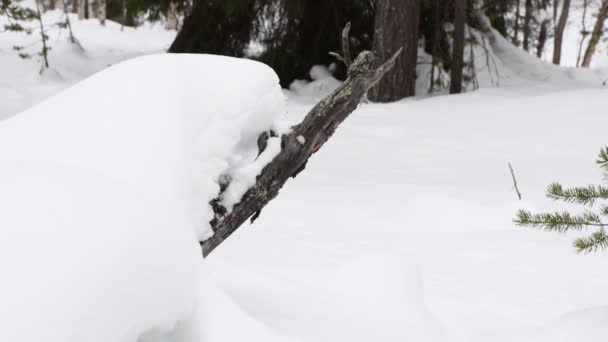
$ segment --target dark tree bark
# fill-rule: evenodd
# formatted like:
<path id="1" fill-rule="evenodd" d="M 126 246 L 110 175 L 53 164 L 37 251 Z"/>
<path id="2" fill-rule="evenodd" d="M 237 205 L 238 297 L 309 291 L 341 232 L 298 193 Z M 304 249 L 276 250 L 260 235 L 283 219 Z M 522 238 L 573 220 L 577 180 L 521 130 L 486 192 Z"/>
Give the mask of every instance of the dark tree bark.
<path id="1" fill-rule="evenodd" d="M 545 18 L 541 23 L 538 40 L 538 42 L 536 54 L 539 59 L 541 58 L 544 51 L 545 44 L 547 39 L 549 18 Z M 541 3 L 541 8 L 546 11 L 548 3 L 548 0 L 542 0 Z"/>
<path id="2" fill-rule="evenodd" d="M 169 49 L 169 53 L 207 53 L 240 57 L 244 55 L 245 46 L 250 42 L 253 30 L 253 23 L 257 14 L 255 10 L 255 1 L 242 1 L 242 5 L 232 11 L 228 12 L 221 0 L 212 0 L 208 1 L 195 1 L 191 13 L 187 16 L 181 29 Z"/>
<path id="3" fill-rule="evenodd" d="M 368 94 L 370 100 L 378 102 L 390 102 L 415 95 L 415 89 L 420 9 L 420 0 L 380 0 L 376 5 L 376 13 L 373 48 L 374 53 L 380 61 L 385 60 L 402 47 L 403 53 L 393 71 L 379 82 Z"/>
<path id="4" fill-rule="evenodd" d="M 586 21 L 586 17 L 588 5 L 588 0 L 583 0 L 583 10 L 581 18 L 581 38 L 579 42 L 579 45 L 577 54 L 576 67 L 579 67 L 582 57 L 582 52 L 584 43 L 586 39 L 587 34 Z"/>
<path id="5" fill-rule="evenodd" d="M 589 67 L 591 63 L 592 58 L 594 54 L 598 43 L 602 35 L 603 31 L 604 23 L 608 14 L 608 0 L 603 0 L 602 5 L 598 13 L 594 27 L 584 56 L 583 61 L 581 65 L 584 67 Z"/>
<path id="6" fill-rule="evenodd" d="M 553 64 L 559 65 L 561 61 L 561 53 L 563 38 L 564 31 L 566 26 L 569 14 L 570 4 L 571 0 L 562 0 L 562 8 L 558 23 L 557 24 L 555 30 L 554 40 L 553 55 Z"/>
<path id="7" fill-rule="evenodd" d="M 512 39 L 512 43 L 517 46 L 519 46 L 519 28 L 520 8 L 520 0 L 516 0 L 515 2 L 515 6 L 516 10 L 514 24 L 514 34 Z"/>
<path id="8" fill-rule="evenodd" d="M 529 51 L 530 49 L 529 43 L 530 43 L 531 28 L 532 14 L 532 0 L 525 0 L 525 14 L 524 18 L 523 37 L 523 47 L 525 51 Z"/>
<path id="9" fill-rule="evenodd" d="M 234 232 L 248 219 L 255 220 L 264 206 L 278 195 L 279 191 L 289 178 L 294 177 L 305 168 L 307 162 L 311 155 L 319 150 L 332 135 L 336 129 L 357 107 L 360 101 L 367 91 L 374 85 L 394 66 L 396 59 L 402 50 L 398 50 L 385 64 L 374 70 L 376 56 L 367 50 L 360 54 L 348 69 L 348 75 L 346 81 L 338 88 L 311 109 L 303 121 L 292 128 L 292 132 L 281 137 L 281 151 L 262 171 L 258 177 L 254 186 L 247 191 L 239 203 L 235 205 L 232 211 L 228 212 L 220 204 L 221 192 L 216 200 L 210 201 L 215 214 L 214 218 L 210 223 L 215 235 L 207 240 L 201 242 L 202 252 L 205 257 Z M 272 134 L 264 133 L 258 140 L 258 146 L 261 154 Z"/>
<path id="10" fill-rule="evenodd" d="M 450 84 L 450 94 L 462 93 L 463 67 L 464 52 L 465 40 L 465 30 L 466 8 L 466 0 L 454 0 L 454 37 Z"/>

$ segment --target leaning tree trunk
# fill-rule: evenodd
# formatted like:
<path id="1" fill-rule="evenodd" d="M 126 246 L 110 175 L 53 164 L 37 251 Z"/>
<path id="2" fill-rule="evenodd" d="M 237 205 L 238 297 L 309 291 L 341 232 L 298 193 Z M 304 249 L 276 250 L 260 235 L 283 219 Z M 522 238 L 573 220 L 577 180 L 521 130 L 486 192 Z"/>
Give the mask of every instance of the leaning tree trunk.
<path id="1" fill-rule="evenodd" d="M 403 54 L 392 72 L 380 81 L 376 87 L 372 88 L 368 95 L 370 100 L 378 102 L 390 102 L 415 95 L 415 89 L 419 26 L 420 0 L 380 0 L 376 5 L 376 13 L 373 49 L 375 55 L 381 60 L 385 60 L 401 48 L 403 48 Z"/>
<path id="2" fill-rule="evenodd" d="M 452 60 L 451 69 L 450 92 L 452 94 L 462 93 L 463 66 L 465 39 L 465 28 L 466 6 L 466 0 L 454 0 L 454 38 Z"/>
<path id="3" fill-rule="evenodd" d="M 591 63 L 592 58 L 594 54 L 598 43 L 602 35 L 603 31 L 604 22 L 608 14 L 608 0 L 604 0 L 598 14 L 595 25 L 593 30 L 581 65 L 584 67 L 589 67 Z"/>
<path id="4" fill-rule="evenodd" d="M 323 99 L 311 109 L 302 122 L 293 127 L 290 133 L 277 138 L 272 132 L 260 135 L 258 142 L 259 152 L 263 153 L 268 144 L 268 139 L 281 139 L 281 150 L 275 158 L 263 168 L 255 183 L 229 213 L 221 204 L 222 192 L 210 203 L 215 213 L 214 217 L 210 224 L 215 234 L 210 238 L 201 242 L 202 252 L 205 257 L 241 226 L 250 217 L 252 222 L 259 216 L 262 209 L 273 199 L 277 196 L 279 191 L 290 178 L 295 177 L 303 170 L 312 154 L 316 153 L 333 134 L 337 128 L 357 107 L 368 90 L 380 81 L 383 77 L 394 65 L 402 49 L 398 50 L 387 62 L 376 68 L 377 62 L 376 57 L 372 52 L 364 51 L 350 64 L 350 55 L 348 51 L 348 24 L 345 33 L 344 55 L 342 59 L 348 66 L 347 78 L 343 84 Z M 229 184 L 223 187 L 224 191 Z"/>
<path id="5" fill-rule="evenodd" d="M 553 64 L 559 65 L 561 61 L 561 54 L 563 38 L 565 27 L 567 23 L 569 13 L 570 5 L 571 0 L 562 0 L 562 8 L 558 23 L 557 24 L 555 30 L 554 40 L 553 55 Z"/>

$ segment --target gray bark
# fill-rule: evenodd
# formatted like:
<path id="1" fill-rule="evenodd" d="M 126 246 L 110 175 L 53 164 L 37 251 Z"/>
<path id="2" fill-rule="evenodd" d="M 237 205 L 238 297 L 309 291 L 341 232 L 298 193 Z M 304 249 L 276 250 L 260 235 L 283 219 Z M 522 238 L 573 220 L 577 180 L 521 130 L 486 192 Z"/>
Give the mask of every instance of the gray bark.
<path id="1" fill-rule="evenodd" d="M 85 19 L 85 9 L 86 1 L 84 0 L 76 0 L 77 2 L 77 6 L 78 19 L 81 20 Z"/>
<path id="2" fill-rule="evenodd" d="M 594 27 L 584 56 L 583 61 L 581 65 L 584 67 L 589 67 L 591 63 L 592 58 L 594 54 L 598 43 L 602 35 L 603 31 L 604 23 L 608 14 L 608 0 L 603 0 L 602 5 L 598 13 Z"/>
<path id="3" fill-rule="evenodd" d="M 450 94 L 462 93 L 463 67 L 465 36 L 466 0 L 454 0 L 454 38 L 451 69 L 450 88 Z"/>
<path id="4" fill-rule="evenodd" d="M 559 65 L 561 61 L 561 53 L 563 38 L 565 27 L 567 23 L 569 13 L 570 5 L 571 0 L 563 0 L 562 5 L 562 10 L 557 24 L 555 30 L 554 40 L 553 55 L 553 63 Z"/>
<path id="5" fill-rule="evenodd" d="M 107 18 L 107 0 L 96 0 L 96 11 L 97 17 L 101 25 L 105 25 Z"/>
<path id="6" fill-rule="evenodd" d="M 173 1 L 172 0 L 169 4 L 167 12 L 166 17 L 165 29 L 170 30 L 177 30 L 177 4 Z"/>
<path id="7" fill-rule="evenodd" d="M 309 158 L 322 147 L 325 142 L 331 137 L 337 128 L 357 107 L 365 93 L 383 77 L 394 65 L 401 50 L 399 50 L 384 64 L 376 70 L 373 66 L 376 59 L 375 55 L 368 51 L 362 52 L 349 67 L 347 78 L 344 83 L 312 108 L 302 122 L 292 128 L 292 132 L 281 137 L 281 151 L 269 164 L 265 166 L 256 180 L 256 184 L 245 193 L 240 202 L 236 204 L 230 213 L 220 204 L 222 194 L 210 202 L 215 214 L 214 218 L 210 223 L 215 235 L 207 240 L 201 242 L 202 252 L 205 257 L 242 225 L 250 217 L 252 222 L 258 217 L 263 207 L 278 195 L 279 191 L 289 178 L 295 177 L 304 169 Z M 260 136 L 258 143 L 260 153 L 264 150 L 268 140 L 273 134 L 265 133 Z M 304 137 L 303 144 L 298 137 Z"/>
<path id="8" fill-rule="evenodd" d="M 525 51 L 529 51 L 530 47 L 529 45 L 530 41 L 531 30 L 532 10 L 532 0 L 525 0 L 525 14 L 524 18 L 523 37 L 523 47 Z"/>
<path id="9" fill-rule="evenodd" d="M 376 5 L 376 11 L 373 50 L 379 60 L 385 60 L 402 47 L 403 53 L 393 71 L 378 83 L 376 87 L 372 88 L 368 95 L 369 99 L 376 102 L 390 102 L 415 95 L 415 89 L 420 9 L 420 0 L 379 0 Z"/>

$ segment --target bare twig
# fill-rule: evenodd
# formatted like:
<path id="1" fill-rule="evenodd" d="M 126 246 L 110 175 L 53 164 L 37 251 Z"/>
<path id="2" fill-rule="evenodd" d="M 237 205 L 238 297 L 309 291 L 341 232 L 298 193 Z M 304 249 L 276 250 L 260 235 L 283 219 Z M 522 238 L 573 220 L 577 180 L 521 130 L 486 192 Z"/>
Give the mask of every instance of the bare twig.
<path id="1" fill-rule="evenodd" d="M 345 65 L 347 69 L 350 67 L 351 63 L 349 36 L 351 25 L 349 21 L 345 26 L 342 32 L 342 46 L 343 58 Z"/>
<path id="2" fill-rule="evenodd" d="M 44 67 L 47 68 L 49 67 L 48 58 L 48 54 L 47 41 L 46 43 L 47 38 L 44 30 L 39 0 L 36 0 L 36 7 L 37 15 L 40 27 L 40 30 L 43 48 L 42 49 L 42 54 L 44 61 Z"/>
<path id="3" fill-rule="evenodd" d="M 519 190 L 513 168 L 512 167 L 510 161 L 508 164 L 512 178 L 513 182 L 513 186 L 520 201 L 522 198 L 522 196 Z"/>
<path id="4" fill-rule="evenodd" d="M 400 47 L 398 51 L 389 58 L 386 62 L 373 72 L 372 76 L 367 82 L 366 86 L 368 90 L 378 83 L 386 73 L 394 67 L 397 58 L 399 57 L 403 50 L 403 47 Z"/>
<path id="5" fill-rule="evenodd" d="M 339 54 L 335 52 L 329 52 L 329 55 L 333 56 L 335 58 L 339 61 L 343 63 L 346 63 L 344 58 Z"/>

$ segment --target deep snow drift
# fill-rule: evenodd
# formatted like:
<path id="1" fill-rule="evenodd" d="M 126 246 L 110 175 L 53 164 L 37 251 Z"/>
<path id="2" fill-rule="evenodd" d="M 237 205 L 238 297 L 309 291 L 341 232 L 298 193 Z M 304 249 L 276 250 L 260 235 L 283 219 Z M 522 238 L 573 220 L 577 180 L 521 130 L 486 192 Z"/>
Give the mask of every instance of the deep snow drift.
<path id="1" fill-rule="evenodd" d="M 274 72 L 261 63 L 225 57 L 196 55 L 156 55 L 130 60 L 100 73 L 37 106 L 4 121 L 0 126 L 0 225 L 1 229 L 0 250 L 0 341 L 99 341 L 134 342 L 141 336 L 150 338 L 197 319 L 201 285 L 198 266 L 203 259 L 197 241 L 211 235 L 208 223 L 213 216 L 208 202 L 219 192 L 218 178 L 223 175 L 232 177 L 232 188 L 247 187 L 264 165 L 258 161 L 273 159 L 271 148 L 254 161 L 257 154 L 257 136 L 272 127 L 277 118 L 284 114 L 285 101 Z"/>

